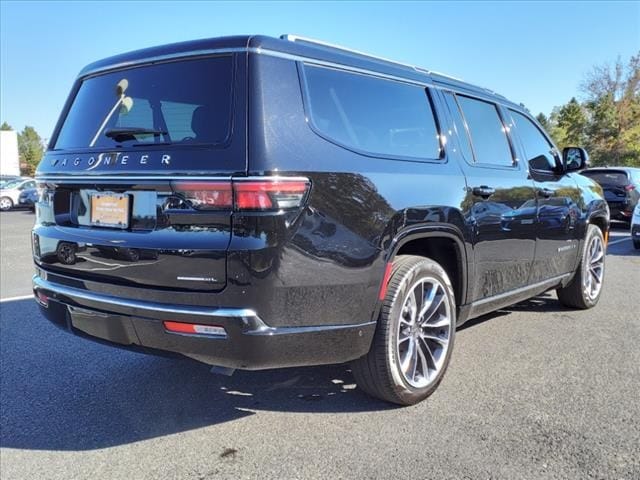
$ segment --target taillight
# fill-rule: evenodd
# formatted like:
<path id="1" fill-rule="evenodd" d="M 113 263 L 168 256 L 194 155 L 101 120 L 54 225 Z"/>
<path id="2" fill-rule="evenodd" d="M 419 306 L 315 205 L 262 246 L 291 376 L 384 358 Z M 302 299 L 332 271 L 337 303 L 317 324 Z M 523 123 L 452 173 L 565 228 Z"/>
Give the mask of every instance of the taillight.
<path id="1" fill-rule="evenodd" d="M 235 197 L 235 206 L 236 210 L 275 210 L 295 208 L 302 205 L 310 184 L 308 180 L 290 180 L 277 178 L 279 179 L 239 181 L 234 181 L 233 185 Z"/>
<path id="2" fill-rule="evenodd" d="M 173 190 L 180 194 L 193 208 L 204 210 L 211 210 L 231 208 L 233 204 L 233 199 L 232 186 L 230 182 L 211 182 L 197 181 L 193 182 L 189 181 L 172 183 Z"/>
<path id="3" fill-rule="evenodd" d="M 635 185 L 631 184 L 629 184 L 624 187 L 626 191 L 631 191 L 635 189 Z"/>
<path id="4" fill-rule="evenodd" d="M 259 179 L 236 179 L 227 182 L 213 181 L 181 181 L 172 183 L 173 190 L 181 196 L 191 207 L 201 210 L 232 209 L 232 207 L 237 211 L 261 211 L 290 209 L 301 207 L 310 187 L 310 182 L 306 179 L 279 177 L 266 177 Z"/>

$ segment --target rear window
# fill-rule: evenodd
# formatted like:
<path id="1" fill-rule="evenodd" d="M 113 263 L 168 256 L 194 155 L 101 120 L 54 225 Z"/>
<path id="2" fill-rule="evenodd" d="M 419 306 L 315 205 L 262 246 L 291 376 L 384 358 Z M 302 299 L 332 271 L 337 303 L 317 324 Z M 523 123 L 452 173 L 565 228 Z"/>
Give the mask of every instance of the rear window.
<path id="1" fill-rule="evenodd" d="M 592 179 L 598 183 L 602 185 L 618 185 L 623 186 L 628 184 L 629 180 L 625 172 L 617 171 L 585 171 L 581 174 Z"/>
<path id="2" fill-rule="evenodd" d="M 119 145 L 166 143 L 193 144 L 221 144 L 227 140 L 231 131 L 233 67 L 232 56 L 219 56 L 200 59 L 164 63 L 121 70 L 85 79 L 78 90 L 55 143 L 54 149 L 97 148 L 109 148 Z"/>
<path id="3" fill-rule="evenodd" d="M 326 138 L 351 149 L 375 155 L 413 159 L 439 159 L 442 153 L 435 118 L 427 91 L 424 87 L 346 71 L 310 65 L 304 65 L 308 106 L 312 124 L 318 133 Z"/>

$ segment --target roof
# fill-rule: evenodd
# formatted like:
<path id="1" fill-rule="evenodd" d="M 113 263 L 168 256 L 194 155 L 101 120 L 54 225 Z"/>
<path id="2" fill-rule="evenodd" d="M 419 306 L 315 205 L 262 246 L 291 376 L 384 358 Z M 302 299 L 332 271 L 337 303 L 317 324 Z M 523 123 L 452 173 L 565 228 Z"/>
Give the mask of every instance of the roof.
<path id="1" fill-rule="evenodd" d="M 78 75 L 82 77 L 97 71 L 125 66 L 149 60 L 183 55 L 205 54 L 211 50 L 236 51 L 244 49 L 257 52 L 271 51 L 296 57 L 301 57 L 350 66 L 416 81 L 434 83 L 442 86 L 465 90 L 489 97 L 495 97 L 520 109 L 521 107 L 489 89 L 471 84 L 450 76 L 419 67 L 402 63 L 320 41 L 293 35 L 284 35 L 279 38 L 260 35 L 241 35 L 195 40 L 158 46 L 129 52 L 103 59 L 88 65 Z"/>

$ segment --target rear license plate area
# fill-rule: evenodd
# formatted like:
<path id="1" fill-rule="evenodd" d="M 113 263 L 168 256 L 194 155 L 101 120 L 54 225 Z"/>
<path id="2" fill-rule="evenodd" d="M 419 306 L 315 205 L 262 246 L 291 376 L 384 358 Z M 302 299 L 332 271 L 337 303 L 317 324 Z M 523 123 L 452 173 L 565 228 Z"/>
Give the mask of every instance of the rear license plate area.
<path id="1" fill-rule="evenodd" d="M 92 226 L 106 227 L 124 229 L 128 228 L 130 216 L 130 195 L 106 192 L 90 193 L 90 222 Z"/>

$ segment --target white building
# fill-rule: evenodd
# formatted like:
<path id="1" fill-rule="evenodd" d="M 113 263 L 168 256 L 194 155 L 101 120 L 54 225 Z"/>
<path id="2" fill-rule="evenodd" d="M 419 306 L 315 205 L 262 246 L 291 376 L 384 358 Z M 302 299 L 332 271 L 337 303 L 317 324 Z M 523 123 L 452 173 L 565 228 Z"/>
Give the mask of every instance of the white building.
<path id="1" fill-rule="evenodd" d="M 2 130 L 0 133 L 0 175 L 20 175 L 20 167 L 18 146 L 17 133 L 16 131 L 8 130 Z"/>

